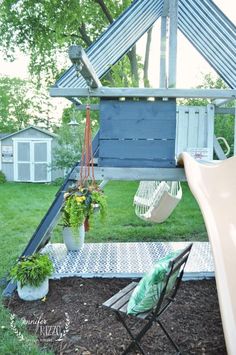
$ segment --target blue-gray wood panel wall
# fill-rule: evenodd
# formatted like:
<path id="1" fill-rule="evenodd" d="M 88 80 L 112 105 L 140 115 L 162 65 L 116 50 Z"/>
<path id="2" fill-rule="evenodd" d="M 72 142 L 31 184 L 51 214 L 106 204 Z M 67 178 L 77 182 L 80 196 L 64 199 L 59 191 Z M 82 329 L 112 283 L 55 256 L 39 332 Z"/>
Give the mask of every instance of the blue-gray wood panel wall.
<path id="1" fill-rule="evenodd" d="M 159 100 L 154 101 L 140 100 L 127 100 L 123 101 L 117 100 L 102 99 L 100 107 L 100 121 L 99 144 L 99 166 L 104 167 L 171 167 L 175 166 L 175 148 L 176 126 L 176 102 L 174 98 L 167 101 Z"/>

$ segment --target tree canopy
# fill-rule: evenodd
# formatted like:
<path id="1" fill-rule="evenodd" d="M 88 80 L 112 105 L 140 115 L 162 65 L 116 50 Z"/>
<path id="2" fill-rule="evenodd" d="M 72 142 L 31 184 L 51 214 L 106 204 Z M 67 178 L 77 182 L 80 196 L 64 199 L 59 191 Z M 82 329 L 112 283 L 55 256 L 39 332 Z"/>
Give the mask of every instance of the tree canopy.
<path id="1" fill-rule="evenodd" d="M 40 125 L 48 128 L 50 124 L 49 115 L 50 117 L 50 105 L 47 94 L 42 92 L 36 91 L 32 84 L 24 80 L 18 78 L 0 77 L 0 132 L 13 132 L 22 129 L 31 124 Z"/>
<path id="2" fill-rule="evenodd" d="M 30 72 L 40 78 L 46 75 L 49 82 L 54 80 L 59 71 L 65 67 L 65 59 L 68 57 L 66 53 L 70 44 L 75 43 L 88 47 L 124 9 L 130 5 L 131 0 L 72 0 L 68 1 L 58 0 L 40 0 L 36 2 L 33 0 L 3 0 L 0 9 L 0 32 L 1 42 L 0 47 L 4 52 L 6 57 L 14 58 L 15 49 L 19 47 L 21 51 L 30 55 Z M 138 81 L 138 59 L 136 55 L 136 48 L 133 47 L 123 65 L 126 69 L 126 74 L 128 74 L 133 78 L 133 82 Z M 122 71 L 118 68 L 118 75 Z"/>

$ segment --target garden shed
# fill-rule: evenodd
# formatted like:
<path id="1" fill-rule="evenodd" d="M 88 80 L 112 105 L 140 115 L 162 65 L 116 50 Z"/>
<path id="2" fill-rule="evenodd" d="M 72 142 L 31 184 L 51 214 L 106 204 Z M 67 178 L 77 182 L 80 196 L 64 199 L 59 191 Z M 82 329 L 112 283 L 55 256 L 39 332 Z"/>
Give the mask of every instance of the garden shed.
<path id="1" fill-rule="evenodd" d="M 53 181 L 57 178 L 63 176 L 63 172 L 58 170 L 52 170 L 51 168 L 53 161 L 53 149 L 56 145 L 56 135 L 46 130 L 33 126 L 31 126 L 10 134 L 0 134 L 0 150 L 1 154 L 0 161 L 0 170 L 5 174 L 8 181 L 25 182 L 49 182 Z"/>

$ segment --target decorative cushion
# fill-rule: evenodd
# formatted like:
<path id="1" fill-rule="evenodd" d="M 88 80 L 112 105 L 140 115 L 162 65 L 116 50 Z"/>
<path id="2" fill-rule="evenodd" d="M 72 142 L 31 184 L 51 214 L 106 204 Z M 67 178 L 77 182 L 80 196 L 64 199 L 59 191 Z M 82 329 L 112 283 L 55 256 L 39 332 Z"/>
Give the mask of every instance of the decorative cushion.
<path id="1" fill-rule="evenodd" d="M 157 303 L 159 299 L 165 284 L 165 277 L 169 270 L 169 261 L 173 259 L 182 252 L 180 251 L 169 253 L 166 257 L 165 257 L 156 262 L 153 267 L 140 281 L 134 290 L 132 294 L 128 303 L 127 310 L 127 314 L 132 314 L 134 315 L 151 310 Z M 178 269 L 171 277 L 168 283 L 167 293 L 171 290 L 175 282 L 178 275 Z"/>

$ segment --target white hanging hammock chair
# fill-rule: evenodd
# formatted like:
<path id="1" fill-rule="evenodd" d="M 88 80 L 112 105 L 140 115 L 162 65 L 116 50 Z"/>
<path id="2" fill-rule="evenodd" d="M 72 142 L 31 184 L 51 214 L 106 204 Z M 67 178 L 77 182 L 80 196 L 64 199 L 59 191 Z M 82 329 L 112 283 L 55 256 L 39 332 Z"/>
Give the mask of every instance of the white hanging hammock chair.
<path id="1" fill-rule="evenodd" d="M 135 212 L 138 217 L 146 221 L 157 223 L 162 223 L 168 218 L 180 201 L 182 197 L 182 190 L 180 182 L 172 181 L 168 182 L 164 181 L 140 181 L 139 187 L 134 197 Z"/>

